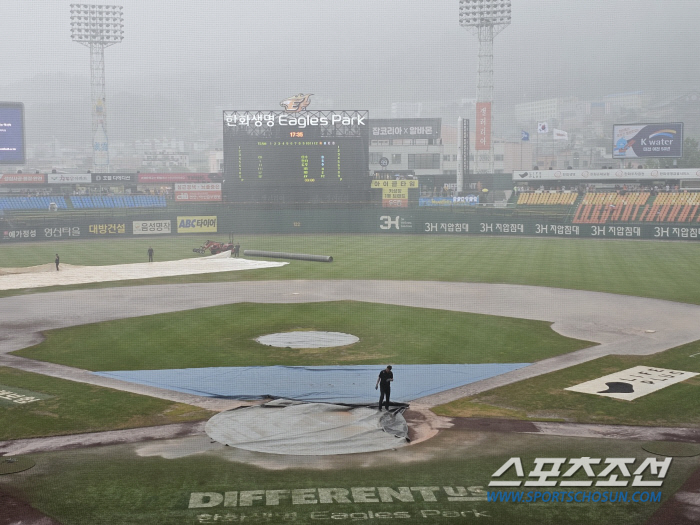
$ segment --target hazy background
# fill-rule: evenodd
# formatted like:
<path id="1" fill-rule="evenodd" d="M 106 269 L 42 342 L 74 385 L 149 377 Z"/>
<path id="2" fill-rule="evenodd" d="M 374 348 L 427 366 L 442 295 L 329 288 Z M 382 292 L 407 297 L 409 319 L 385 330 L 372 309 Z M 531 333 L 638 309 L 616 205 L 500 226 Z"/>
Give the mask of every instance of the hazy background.
<path id="1" fill-rule="evenodd" d="M 391 117 L 391 104 L 423 103 L 422 116 L 456 120 L 464 100 L 476 97 L 479 39 L 458 25 L 458 0 L 297 0 L 127 0 L 117 3 L 124 6 L 125 40 L 105 50 L 108 125 L 111 143 L 165 135 L 181 138 L 221 135 L 221 109 L 277 109 L 280 100 L 300 92 L 314 93 L 313 109 L 369 109 L 373 117 Z M 512 24 L 496 37 L 494 47 L 496 133 L 508 127 L 514 104 L 543 98 L 573 96 L 591 98 L 625 91 L 646 91 L 661 101 L 699 88 L 700 3 L 695 0 L 638 0 L 634 2 L 603 0 L 512 0 Z M 56 138 L 65 143 L 91 141 L 89 49 L 70 40 L 70 2 L 55 0 L 5 0 L 0 3 L 0 100 L 25 102 L 28 143 Z"/>

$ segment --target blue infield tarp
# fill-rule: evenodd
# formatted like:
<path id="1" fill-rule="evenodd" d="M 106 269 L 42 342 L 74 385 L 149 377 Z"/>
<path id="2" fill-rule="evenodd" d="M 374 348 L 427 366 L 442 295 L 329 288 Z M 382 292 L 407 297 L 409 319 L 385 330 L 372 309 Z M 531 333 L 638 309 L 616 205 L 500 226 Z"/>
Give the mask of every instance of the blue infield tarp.
<path id="1" fill-rule="evenodd" d="M 248 400 L 270 398 L 280 398 L 310 402 L 357 404 L 369 404 L 378 402 L 378 394 L 374 388 L 379 373 L 384 367 L 380 365 L 356 365 L 352 366 L 305 366 L 228 367 L 127 371 L 96 372 L 97 375 L 201 396 Z M 463 364 L 393 365 L 394 380 L 391 393 L 391 401 L 405 402 L 492 377 L 527 366 L 529 362 L 504 364 Z"/>

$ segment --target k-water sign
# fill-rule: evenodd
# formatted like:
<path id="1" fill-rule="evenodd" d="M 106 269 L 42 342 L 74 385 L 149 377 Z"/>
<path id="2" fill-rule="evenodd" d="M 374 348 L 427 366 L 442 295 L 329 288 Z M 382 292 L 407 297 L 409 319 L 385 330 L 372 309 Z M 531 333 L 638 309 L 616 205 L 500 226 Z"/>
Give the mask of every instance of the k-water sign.
<path id="1" fill-rule="evenodd" d="M 678 158 L 682 157 L 683 133 L 683 123 L 658 123 L 650 124 L 613 125 L 613 158 L 646 158 L 665 157 Z"/>
<path id="2" fill-rule="evenodd" d="M 5 164 L 10 164 L 17 165 L 25 163 L 24 113 L 24 106 L 22 103 L 10 102 L 0 102 L 0 165 Z"/>

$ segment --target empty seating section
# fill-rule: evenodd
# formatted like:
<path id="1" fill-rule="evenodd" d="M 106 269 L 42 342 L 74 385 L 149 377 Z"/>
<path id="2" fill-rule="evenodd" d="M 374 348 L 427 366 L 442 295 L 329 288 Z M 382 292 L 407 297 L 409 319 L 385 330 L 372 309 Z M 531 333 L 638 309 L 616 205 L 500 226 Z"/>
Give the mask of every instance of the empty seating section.
<path id="1" fill-rule="evenodd" d="M 55 203 L 58 209 L 67 209 L 68 206 L 63 196 L 36 196 L 30 197 L 8 196 L 2 196 L 0 199 L 0 209 L 7 210 L 48 210 L 51 204 Z"/>
<path id="2" fill-rule="evenodd" d="M 616 193 L 589 193 L 584 195 L 574 215 L 573 222 L 578 223 L 604 224 L 610 222 L 634 221 L 639 211 L 640 206 L 644 205 L 648 200 L 650 196 L 650 192 L 631 192 L 620 195 Z"/>
<path id="3" fill-rule="evenodd" d="M 646 192 L 621 194 L 607 193 L 588 194 L 584 196 L 575 213 L 573 223 L 580 223 L 603 224 L 613 222 L 670 222 L 677 223 L 700 222 L 700 193 L 661 193 L 652 199 L 650 193 Z"/>
<path id="4" fill-rule="evenodd" d="M 75 196 L 69 197 L 72 204 L 75 209 L 114 208 L 132 208 L 155 207 L 166 207 L 166 201 L 164 196 L 160 195 L 86 195 L 82 196 Z"/>
<path id="5" fill-rule="evenodd" d="M 650 196 L 650 192 L 641 192 L 637 193 L 625 193 L 623 196 L 616 193 L 588 193 L 583 196 L 581 204 L 590 205 L 612 205 L 617 206 L 621 205 L 644 204 L 646 203 Z"/>
<path id="6" fill-rule="evenodd" d="M 109 208 L 132 208 L 155 207 L 166 207 L 166 201 L 163 195 L 86 195 L 68 197 L 73 208 L 78 209 Z M 55 203 L 58 209 L 68 209 L 69 205 L 63 196 L 38 196 L 30 197 L 8 196 L 0 196 L 0 209 L 7 210 L 48 210 L 51 204 Z"/>
<path id="7" fill-rule="evenodd" d="M 517 205 L 573 205 L 578 197 L 577 193 L 544 192 L 538 192 L 534 193 L 521 193 L 518 198 Z"/>

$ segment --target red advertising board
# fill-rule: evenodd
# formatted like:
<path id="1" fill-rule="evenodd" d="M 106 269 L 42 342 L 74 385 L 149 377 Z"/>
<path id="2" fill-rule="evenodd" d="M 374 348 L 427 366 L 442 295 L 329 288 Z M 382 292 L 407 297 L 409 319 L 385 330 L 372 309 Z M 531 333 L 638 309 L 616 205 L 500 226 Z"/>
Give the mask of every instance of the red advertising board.
<path id="1" fill-rule="evenodd" d="M 211 181 L 209 173 L 149 173 L 147 174 L 138 174 L 138 182 L 144 184 L 174 183 L 197 182 L 209 182 Z"/>
<path id="2" fill-rule="evenodd" d="M 491 102 L 477 102 L 476 107 L 476 125 L 475 148 L 477 150 L 491 150 Z"/>
<path id="3" fill-rule="evenodd" d="M 46 176 L 43 174 L 0 174 L 0 184 L 44 184 L 46 181 Z"/>

